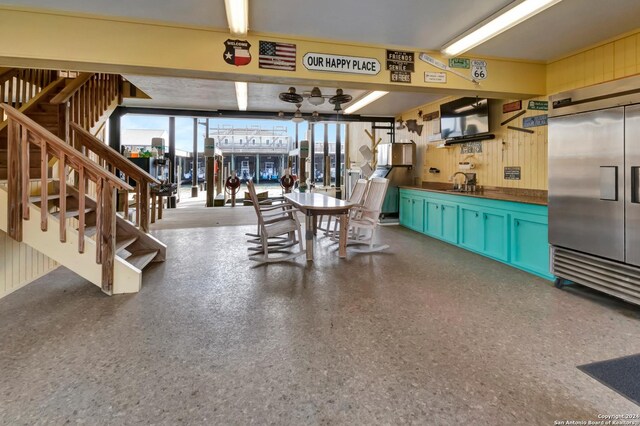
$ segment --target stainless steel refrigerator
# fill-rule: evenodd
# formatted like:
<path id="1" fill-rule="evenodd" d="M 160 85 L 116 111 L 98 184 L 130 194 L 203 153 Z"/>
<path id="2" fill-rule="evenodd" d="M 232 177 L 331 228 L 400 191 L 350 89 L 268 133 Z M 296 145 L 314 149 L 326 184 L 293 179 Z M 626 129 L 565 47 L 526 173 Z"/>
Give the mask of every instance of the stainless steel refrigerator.
<path id="1" fill-rule="evenodd" d="M 588 286 L 640 305 L 640 77 L 634 77 L 554 95 L 550 99 L 549 124 L 549 241 L 552 246 L 552 272 L 560 279 L 555 283 L 561 285 L 564 279 Z"/>

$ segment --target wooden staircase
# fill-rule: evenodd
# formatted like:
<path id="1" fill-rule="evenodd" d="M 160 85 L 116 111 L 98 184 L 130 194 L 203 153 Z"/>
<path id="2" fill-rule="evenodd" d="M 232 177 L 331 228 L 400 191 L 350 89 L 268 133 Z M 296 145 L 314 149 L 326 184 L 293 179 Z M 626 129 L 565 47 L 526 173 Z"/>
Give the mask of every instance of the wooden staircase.
<path id="1" fill-rule="evenodd" d="M 23 228 L 23 242 L 31 246 L 99 287 L 103 287 L 102 266 L 96 262 L 97 248 L 96 236 L 98 232 L 98 206 L 96 200 L 86 195 L 84 197 L 84 206 L 81 212 L 79 191 L 71 185 L 67 184 L 63 203 L 61 203 L 60 181 L 49 181 L 46 193 L 46 205 L 44 209 L 47 214 L 48 230 L 43 232 L 40 227 L 41 222 L 37 220 L 25 221 Z M 166 245 L 144 232 L 120 215 L 116 213 L 113 273 L 113 283 L 110 291 L 104 291 L 110 294 L 133 293 L 140 291 L 142 280 L 142 271 L 150 262 L 161 262 L 165 260 L 166 252 Z M 30 217 L 40 218 L 42 214 L 42 194 L 29 197 L 29 205 Z M 66 227 L 66 241 L 60 241 L 58 230 L 60 226 L 62 214 L 61 205 L 65 203 L 64 220 Z M 8 231 L 6 209 L 0 209 L 0 231 Z M 0 206 L 8 204 L 8 195 L 6 187 L 0 187 Z M 79 228 L 79 217 L 84 215 L 84 225 L 82 234 Z M 84 246 L 82 254 L 77 250 L 82 237 Z"/>
<path id="2" fill-rule="evenodd" d="M 0 229 L 17 241 L 22 241 L 97 285 L 107 294 L 137 292 L 140 288 L 143 268 L 150 263 L 165 261 L 166 246 L 148 234 L 149 197 L 150 185 L 160 183 L 93 136 L 121 100 L 119 76 L 82 73 L 74 78 L 52 78 L 47 84 L 23 83 L 14 75 L 12 79 L 13 87 L 0 79 L 0 118 L 8 118 L 0 124 L 0 180 L 6 179 L 6 184 L 0 183 Z M 128 221 L 129 203 L 125 203 L 125 216 L 116 213 L 118 191 L 128 199 L 128 192 L 136 193 L 135 223 Z M 32 73 L 21 72 L 24 82 Z M 31 193 L 34 186 L 39 187 L 34 198 Z M 41 75 L 33 81 L 44 81 Z M 22 96 L 22 91 L 32 95 Z"/>

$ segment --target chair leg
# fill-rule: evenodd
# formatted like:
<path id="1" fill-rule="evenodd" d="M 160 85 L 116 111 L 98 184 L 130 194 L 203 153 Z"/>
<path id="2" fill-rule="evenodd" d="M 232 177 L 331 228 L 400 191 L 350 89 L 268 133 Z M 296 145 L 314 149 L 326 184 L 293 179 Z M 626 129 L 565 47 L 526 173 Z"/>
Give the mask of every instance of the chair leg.
<path id="1" fill-rule="evenodd" d="M 268 238 L 264 235 L 262 235 L 262 239 L 263 255 L 265 259 L 268 259 L 268 247 L 269 249 Z"/>

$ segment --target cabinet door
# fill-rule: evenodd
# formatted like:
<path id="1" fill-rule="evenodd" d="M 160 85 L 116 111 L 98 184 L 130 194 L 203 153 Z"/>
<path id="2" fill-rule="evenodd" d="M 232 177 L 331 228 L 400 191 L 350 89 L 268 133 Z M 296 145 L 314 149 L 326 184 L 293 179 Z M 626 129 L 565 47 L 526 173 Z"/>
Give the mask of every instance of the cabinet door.
<path id="1" fill-rule="evenodd" d="M 484 210 L 482 213 L 483 223 L 484 247 L 484 254 L 501 260 L 508 261 L 509 257 L 508 244 L 509 244 L 508 233 L 508 215 L 502 212 L 493 210 Z"/>
<path id="2" fill-rule="evenodd" d="M 412 212 L 411 229 L 415 230 L 419 232 L 424 232 L 424 206 L 425 200 L 421 198 L 412 198 Z"/>
<path id="3" fill-rule="evenodd" d="M 425 232 L 426 233 L 432 236 L 440 238 L 442 235 L 442 224 L 441 207 L 440 203 L 432 201 L 426 201 L 427 213 Z"/>
<path id="4" fill-rule="evenodd" d="M 482 214 L 480 210 L 469 207 L 460 206 L 460 245 L 475 251 L 483 251 L 483 233 Z"/>
<path id="5" fill-rule="evenodd" d="M 551 276 L 549 264 L 549 253 L 548 230 L 547 218 L 542 216 L 529 215 L 523 214 L 514 214 L 512 218 L 512 227 L 511 263 L 519 267 L 536 272 L 547 276 Z"/>
<path id="6" fill-rule="evenodd" d="M 399 211 L 399 220 L 400 224 L 407 227 L 411 227 L 412 202 L 412 198 L 403 195 L 400 200 Z"/>
<path id="7" fill-rule="evenodd" d="M 441 235 L 443 239 L 451 243 L 456 244 L 458 243 L 458 220 L 457 205 L 453 204 L 442 203 L 440 206 L 441 215 L 442 219 L 442 224 Z"/>

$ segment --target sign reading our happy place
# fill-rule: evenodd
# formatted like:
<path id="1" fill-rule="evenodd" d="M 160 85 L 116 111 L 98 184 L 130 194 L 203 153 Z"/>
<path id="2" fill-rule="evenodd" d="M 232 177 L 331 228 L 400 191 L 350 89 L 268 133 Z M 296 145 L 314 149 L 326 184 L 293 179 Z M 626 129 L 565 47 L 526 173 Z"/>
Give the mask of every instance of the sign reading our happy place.
<path id="1" fill-rule="evenodd" d="M 376 75 L 380 72 L 381 68 L 380 62 L 374 58 L 358 57 L 309 52 L 304 55 L 303 60 L 303 64 L 308 70 L 315 71 L 321 71 L 370 75 Z"/>

